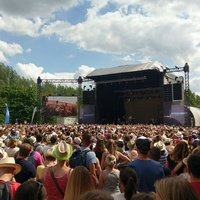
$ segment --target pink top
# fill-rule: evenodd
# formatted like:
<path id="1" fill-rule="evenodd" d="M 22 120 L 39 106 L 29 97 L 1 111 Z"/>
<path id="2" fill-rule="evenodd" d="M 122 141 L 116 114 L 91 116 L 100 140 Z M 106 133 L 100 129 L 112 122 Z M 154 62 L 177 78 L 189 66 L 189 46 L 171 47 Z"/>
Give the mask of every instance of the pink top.
<path id="1" fill-rule="evenodd" d="M 39 152 L 35 151 L 33 156 L 35 161 L 36 167 L 37 169 L 38 166 L 43 164 L 43 160 L 41 154 Z"/>
<path id="2" fill-rule="evenodd" d="M 47 200 L 63 200 L 64 198 L 60 192 L 57 188 L 56 185 L 53 180 L 50 173 L 50 170 L 47 170 L 46 174 L 44 178 L 44 185 L 47 192 Z M 55 177 L 55 180 L 56 178 L 58 184 L 63 192 L 64 194 L 65 192 L 66 187 L 68 180 L 68 174 L 67 172 L 64 176 L 60 177 Z"/>

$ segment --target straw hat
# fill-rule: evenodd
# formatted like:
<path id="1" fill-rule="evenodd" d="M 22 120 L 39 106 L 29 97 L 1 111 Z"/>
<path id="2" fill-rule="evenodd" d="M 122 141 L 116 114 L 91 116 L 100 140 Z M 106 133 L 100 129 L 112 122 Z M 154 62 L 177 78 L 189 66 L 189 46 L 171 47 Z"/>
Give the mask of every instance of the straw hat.
<path id="1" fill-rule="evenodd" d="M 54 151 L 55 146 L 54 146 L 50 148 L 49 148 L 44 155 L 45 159 L 47 157 L 54 157 L 53 151 Z"/>
<path id="2" fill-rule="evenodd" d="M 78 145 L 80 145 L 82 141 L 81 140 L 79 137 L 75 137 L 74 139 L 74 143 Z"/>
<path id="3" fill-rule="evenodd" d="M 72 146 L 64 141 L 62 139 L 62 141 L 58 143 L 58 146 L 57 144 L 53 151 L 53 156 L 58 160 L 67 160 L 71 157 L 73 150 Z"/>
<path id="4" fill-rule="evenodd" d="M 13 157 L 7 157 L 0 159 L 0 169 L 3 168 L 13 168 L 14 170 L 14 175 L 19 173 L 21 171 L 21 167 L 20 165 L 15 163 L 15 161 Z"/>
<path id="5" fill-rule="evenodd" d="M 161 141 L 157 141 L 159 142 L 154 143 L 154 147 L 156 147 L 160 149 L 162 151 L 164 151 L 166 149 L 165 144 Z"/>
<path id="6" fill-rule="evenodd" d="M 183 136 L 183 135 L 181 131 L 177 131 L 179 132 L 175 133 L 175 135 L 177 138 L 181 138 L 182 140 Z"/>

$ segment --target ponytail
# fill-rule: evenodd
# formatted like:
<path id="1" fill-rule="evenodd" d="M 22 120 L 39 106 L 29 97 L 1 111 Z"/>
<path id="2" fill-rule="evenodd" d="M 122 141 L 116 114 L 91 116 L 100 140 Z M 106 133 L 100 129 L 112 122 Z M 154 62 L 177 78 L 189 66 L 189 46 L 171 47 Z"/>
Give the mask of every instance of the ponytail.
<path id="1" fill-rule="evenodd" d="M 136 181 L 132 178 L 134 177 L 130 177 L 127 181 L 126 185 L 125 186 L 124 195 L 126 200 L 131 200 L 132 195 L 135 194 L 136 194 L 137 190 L 137 188 Z"/>

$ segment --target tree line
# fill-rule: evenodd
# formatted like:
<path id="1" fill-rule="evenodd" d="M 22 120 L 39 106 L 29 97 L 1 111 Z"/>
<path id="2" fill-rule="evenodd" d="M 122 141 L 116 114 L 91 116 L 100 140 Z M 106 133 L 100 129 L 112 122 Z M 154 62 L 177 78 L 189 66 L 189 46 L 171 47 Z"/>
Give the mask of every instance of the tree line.
<path id="1" fill-rule="evenodd" d="M 0 63 L 0 124 L 4 122 L 5 106 L 6 103 L 9 109 L 10 115 L 10 123 L 24 123 L 25 121 L 29 123 L 31 119 L 34 107 L 38 107 L 39 101 L 38 103 L 38 98 L 37 83 L 30 79 L 26 79 L 18 75 L 17 73 L 13 68 L 2 63 Z M 41 88 L 42 92 L 41 93 L 42 96 L 77 96 L 77 88 L 69 87 L 65 85 L 55 85 L 51 83 L 44 83 Z M 36 120 L 37 122 L 37 115 Z"/>

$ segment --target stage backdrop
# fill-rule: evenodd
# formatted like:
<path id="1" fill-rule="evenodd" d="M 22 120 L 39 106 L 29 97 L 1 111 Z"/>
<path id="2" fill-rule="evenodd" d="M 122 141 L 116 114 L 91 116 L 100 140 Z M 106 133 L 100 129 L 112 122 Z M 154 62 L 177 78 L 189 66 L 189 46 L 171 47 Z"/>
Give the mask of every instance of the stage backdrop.
<path id="1" fill-rule="evenodd" d="M 48 96 L 43 99 L 43 110 L 45 114 L 48 114 L 52 116 L 56 116 L 57 118 L 57 123 L 65 124 L 69 124 L 77 122 L 78 107 L 77 102 L 77 97 L 75 96 Z"/>

